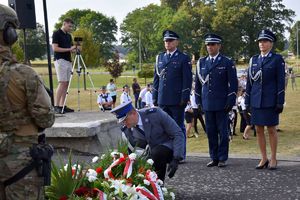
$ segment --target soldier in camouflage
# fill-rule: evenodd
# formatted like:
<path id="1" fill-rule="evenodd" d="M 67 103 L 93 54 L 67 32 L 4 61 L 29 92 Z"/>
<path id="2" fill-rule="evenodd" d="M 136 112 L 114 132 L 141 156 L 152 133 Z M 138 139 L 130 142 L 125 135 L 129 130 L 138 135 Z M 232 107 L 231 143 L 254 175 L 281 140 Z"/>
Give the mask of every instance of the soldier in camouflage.
<path id="1" fill-rule="evenodd" d="M 46 128 L 51 127 L 54 122 L 54 111 L 49 96 L 46 91 L 42 82 L 37 73 L 29 66 L 17 63 L 12 54 L 10 47 L 17 39 L 17 35 L 15 31 L 19 23 L 15 11 L 8 7 L 0 4 L 0 170 L 0 200 L 6 199 L 11 200 L 40 199 L 44 199 L 43 182 L 42 177 L 38 177 L 36 170 L 32 171 L 20 180 L 8 186 L 4 190 L 3 182 L 13 176 L 28 164 L 31 159 L 29 152 L 29 148 L 33 143 L 37 143 L 38 134 Z"/>

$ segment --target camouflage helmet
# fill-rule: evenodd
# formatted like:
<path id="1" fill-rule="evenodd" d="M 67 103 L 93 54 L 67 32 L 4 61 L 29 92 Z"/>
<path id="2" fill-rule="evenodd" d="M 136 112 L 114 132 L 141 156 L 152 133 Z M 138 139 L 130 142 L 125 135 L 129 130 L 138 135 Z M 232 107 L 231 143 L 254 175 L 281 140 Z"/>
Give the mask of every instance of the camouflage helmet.
<path id="1" fill-rule="evenodd" d="M 19 21 L 16 12 L 11 8 L 7 6 L 0 4 L 0 30 L 4 30 L 5 26 L 8 22 L 10 24 L 15 28 L 17 28 L 19 25 Z"/>

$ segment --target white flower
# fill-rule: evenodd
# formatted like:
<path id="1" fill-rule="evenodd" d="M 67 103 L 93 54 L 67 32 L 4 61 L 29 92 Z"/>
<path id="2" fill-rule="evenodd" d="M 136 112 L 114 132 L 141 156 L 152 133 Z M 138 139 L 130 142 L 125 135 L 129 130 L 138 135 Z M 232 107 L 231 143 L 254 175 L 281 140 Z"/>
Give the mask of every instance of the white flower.
<path id="1" fill-rule="evenodd" d="M 76 169 L 77 167 L 78 171 L 81 169 L 81 165 L 77 164 L 75 164 L 71 167 L 74 169 Z"/>
<path id="2" fill-rule="evenodd" d="M 92 159 L 92 163 L 94 163 L 98 161 L 99 157 L 97 156 L 96 156 Z"/>
<path id="3" fill-rule="evenodd" d="M 163 193 L 168 193 L 168 191 L 166 187 L 162 187 L 161 190 L 162 188 Z"/>
<path id="4" fill-rule="evenodd" d="M 88 180 L 89 182 L 93 182 L 98 178 L 95 176 L 88 176 Z"/>
<path id="5" fill-rule="evenodd" d="M 135 160 L 137 156 L 135 153 L 132 153 L 128 156 L 130 160 Z"/>
<path id="6" fill-rule="evenodd" d="M 64 169 L 66 172 L 68 168 L 68 164 L 67 163 L 64 167 Z"/>
<path id="7" fill-rule="evenodd" d="M 150 182 L 148 180 L 144 179 L 143 181 L 145 185 L 150 185 Z"/>
<path id="8" fill-rule="evenodd" d="M 86 173 L 86 177 L 88 177 L 92 176 L 97 177 L 97 172 L 96 171 L 92 169 L 88 169 L 88 172 Z"/>
<path id="9" fill-rule="evenodd" d="M 111 156 L 114 157 L 117 155 L 119 155 L 119 153 L 114 151 L 112 153 L 111 151 Z"/>
<path id="10" fill-rule="evenodd" d="M 92 198 L 88 197 L 87 196 L 86 200 L 92 200 Z"/>
<path id="11" fill-rule="evenodd" d="M 144 175 L 139 173 L 139 174 L 136 175 L 139 177 L 144 178 Z"/>
<path id="12" fill-rule="evenodd" d="M 172 197 L 172 200 L 175 200 L 175 194 L 172 192 L 170 192 L 170 196 Z"/>
<path id="13" fill-rule="evenodd" d="M 153 165 L 154 161 L 152 159 L 148 159 L 147 162 L 148 164 Z"/>
<path id="14" fill-rule="evenodd" d="M 149 177 L 151 181 L 157 181 L 158 177 L 156 173 L 157 172 L 152 171 L 149 173 Z"/>
<path id="15" fill-rule="evenodd" d="M 157 183 L 158 185 L 162 186 L 163 185 L 163 181 L 159 179 L 158 178 Z"/>
<path id="16" fill-rule="evenodd" d="M 107 154 L 102 154 L 101 157 L 101 159 L 105 159 L 104 158 L 106 155 Z"/>

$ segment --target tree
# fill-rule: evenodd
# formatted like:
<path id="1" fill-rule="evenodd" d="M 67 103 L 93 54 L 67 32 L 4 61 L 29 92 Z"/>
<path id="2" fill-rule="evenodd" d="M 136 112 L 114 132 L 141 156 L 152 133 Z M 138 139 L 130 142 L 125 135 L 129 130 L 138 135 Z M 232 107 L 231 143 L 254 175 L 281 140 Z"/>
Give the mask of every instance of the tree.
<path id="1" fill-rule="evenodd" d="M 122 23 L 120 29 L 122 34 L 121 41 L 122 39 L 122 44 L 130 50 L 130 52 L 134 51 L 136 56 L 135 60 L 129 62 L 138 62 L 139 42 L 139 37 L 141 40 L 141 57 L 143 62 L 152 62 L 155 60 L 155 56 L 161 51 L 163 50 L 162 32 L 167 29 L 170 22 L 174 13 L 171 8 L 163 8 L 157 5 L 151 4 L 146 7 L 137 9 L 128 14 Z"/>
<path id="2" fill-rule="evenodd" d="M 119 52 L 117 51 L 116 50 L 113 56 L 112 60 L 107 62 L 105 67 L 113 78 L 115 79 L 119 77 L 122 74 L 123 70 L 123 66 L 124 65 L 120 64 L 119 59 Z"/>
<path id="3" fill-rule="evenodd" d="M 290 32 L 289 45 L 290 43 L 289 48 L 289 50 L 293 52 L 296 56 L 297 55 L 297 34 L 298 34 L 298 48 L 300 48 L 300 42 L 299 44 L 300 38 L 300 21 L 297 21 L 291 29 Z M 298 31 L 299 29 L 298 33 L 297 32 L 297 28 L 298 26 Z M 298 51 L 300 51 L 300 49 L 298 49 Z M 300 52 L 298 52 L 299 54 Z"/>
<path id="4" fill-rule="evenodd" d="M 96 67 L 99 63 L 100 51 L 99 53 L 100 45 L 96 43 L 94 43 L 94 42 L 92 34 L 89 30 L 85 29 L 79 29 L 73 33 L 73 36 L 76 37 L 82 37 L 83 39 L 83 41 L 81 43 L 82 47 L 81 54 L 85 63 L 87 67 Z"/>
<path id="5" fill-rule="evenodd" d="M 71 18 L 73 21 L 74 22 L 73 27 L 74 30 L 78 30 L 76 29 L 79 28 L 81 18 L 91 12 L 93 12 L 89 9 L 82 9 L 84 10 L 77 9 L 73 9 L 68 11 L 67 12 L 59 17 L 59 21 L 55 24 L 55 29 L 58 29 L 62 27 L 63 21 L 63 20 L 67 18 Z"/>
<path id="6" fill-rule="evenodd" d="M 40 59 L 44 56 L 46 55 L 46 45 L 45 38 L 46 38 L 43 25 L 37 23 L 37 25 L 36 29 L 26 29 L 26 42 L 27 48 L 26 46 L 27 53 L 27 57 L 28 61 L 36 59 Z M 19 38 L 17 44 L 18 42 L 19 46 L 23 49 L 24 52 L 24 36 L 22 31 L 18 33 Z"/>
<path id="7" fill-rule="evenodd" d="M 93 35 L 94 42 L 100 45 L 100 53 L 103 58 L 103 62 L 104 62 L 110 58 L 113 53 L 112 54 L 113 47 L 113 43 L 116 42 L 115 34 L 117 33 L 117 23 L 114 17 L 110 18 L 98 12 L 92 11 L 91 11 L 80 19 L 80 27 L 88 29 Z"/>
<path id="8" fill-rule="evenodd" d="M 13 43 L 12 50 L 12 51 L 15 56 L 17 60 L 17 61 L 21 62 L 24 61 L 24 52 L 22 48 L 20 46 L 18 42 L 17 41 L 14 45 Z"/>
<path id="9" fill-rule="evenodd" d="M 177 11 L 182 4 L 185 0 L 161 0 L 161 6 L 166 7 L 172 8 L 173 10 Z"/>
<path id="10" fill-rule="evenodd" d="M 257 44 L 255 41 L 259 32 L 263 29 L 270 29 L 277 35 L 278 41 L 275 46 L 278 50 L 282 50 L 284 41 L 283 34 L 285 29 L 287 29 L 292 20 L 293 15 L 294 17 L 294 11 L 285 8 L 281 0 L 267 0 L 263 1 L 257 0 L 216 0 L 216 14 L 213 25 L 213 31 L 222 35 L 224 39 L 223 52 L 232 57 L 238 58 L 238 55 L 242 55 L 247 58 L 257 53 Z"/>

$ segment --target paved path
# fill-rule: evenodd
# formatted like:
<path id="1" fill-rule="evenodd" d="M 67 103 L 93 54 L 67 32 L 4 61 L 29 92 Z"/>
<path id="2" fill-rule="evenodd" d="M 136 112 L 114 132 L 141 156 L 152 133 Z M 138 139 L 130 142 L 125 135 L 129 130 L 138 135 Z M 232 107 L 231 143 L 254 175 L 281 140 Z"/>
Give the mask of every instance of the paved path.
<path id="1" fill-rule="evenodd" d="M 183 200 L 202 200 L 200 199 L 223 200 L 235 199 L 242 200 L 261 200 L 259 199 L 286 200 L 290 199 L 293 200 L 300 199 L 300 162 L 296 161 L 278 161 L 278 170 L 272 171 L 267 169 L 259 170 L 254 169 L 258 162 L 258 160 L 241 158 L 234 158 L 230 159 L 226 168 L 222 168 L 214 167 L 210 168 L 206 167 L 206 163 L 210 160 L 208 158 L 198 157 L 188 157 L 186 163 L 179 165 L 179 168 L 174 178 L 166 180 L 166 186 L 175 188 L 176 194 L 176 199 Z"/>

